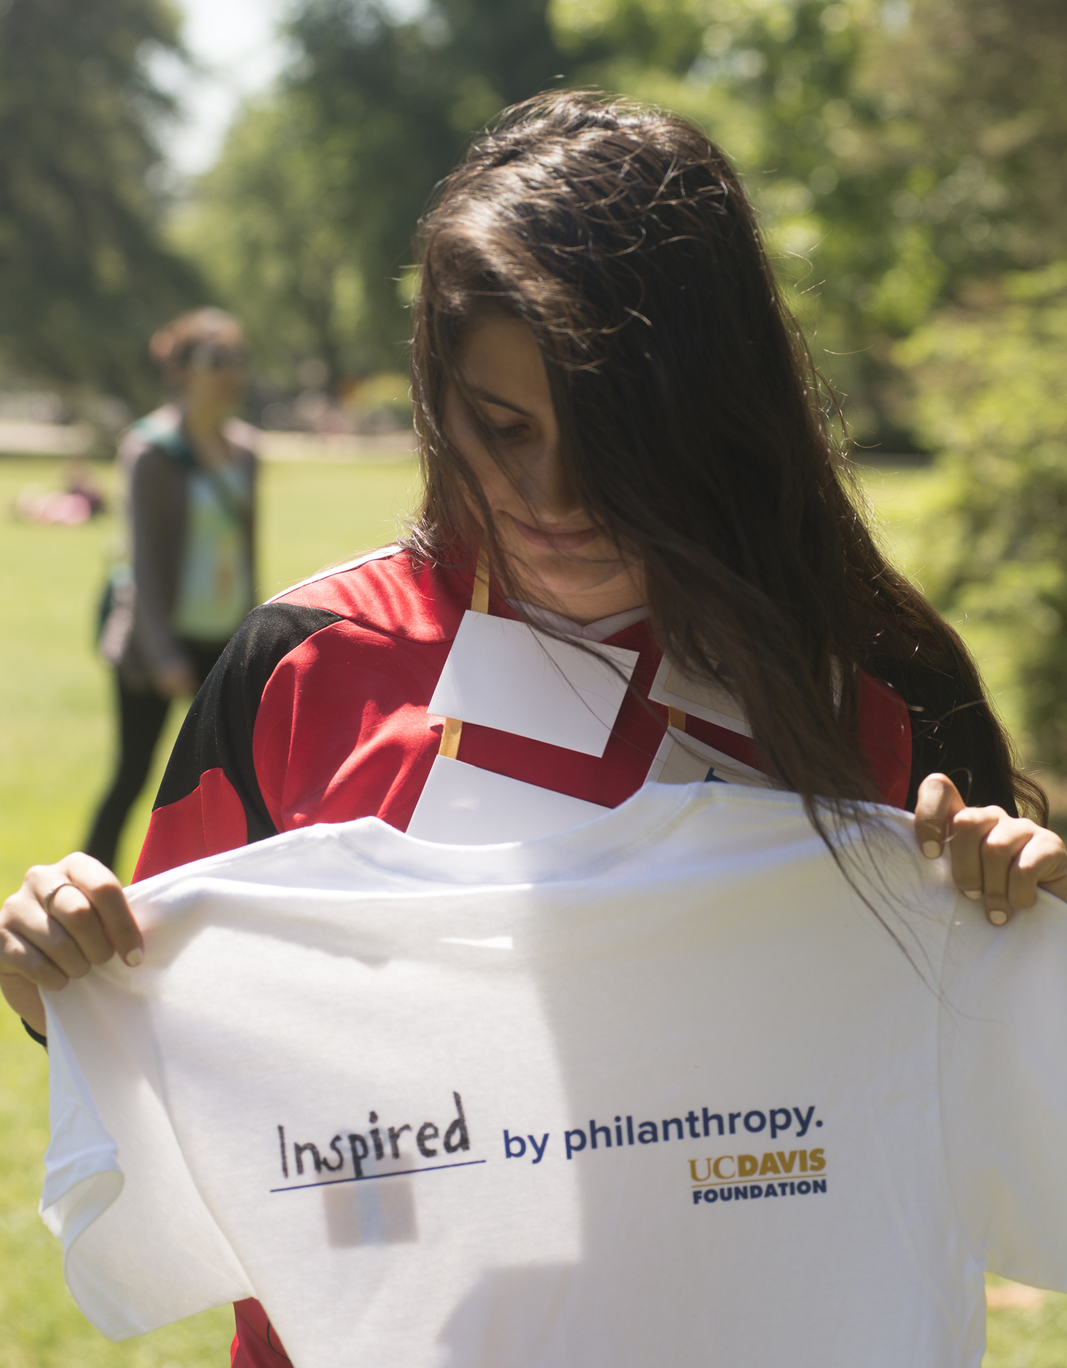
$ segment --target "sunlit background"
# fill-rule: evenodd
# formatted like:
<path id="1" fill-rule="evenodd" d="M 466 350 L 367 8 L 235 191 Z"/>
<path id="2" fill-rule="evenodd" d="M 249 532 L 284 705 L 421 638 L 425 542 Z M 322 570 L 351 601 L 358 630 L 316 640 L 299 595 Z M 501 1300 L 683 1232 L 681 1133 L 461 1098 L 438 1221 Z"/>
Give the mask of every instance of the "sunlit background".
<path id="1" fill-rule="evenodd" d="M 703 125 L 736 161 L 758 206 L 780 281 L 843 415 L 840 437 L 886 546 L 969 641 L 1025 762 L 1049 788 L 1058 825 L 1067 820 L 1067 241 L 1067 4 L 1051 0 L 223 0 L 9 0 L 0 10 L 0 878 L 6 894 L 31 861 L 49 861 L 78 846 L 111 762 L 110 674 L 93 654 L 93 617 L 109 567 L 123 556 L 114 442 L 128 422 L 160 400 L 145 344 L 153 329 L 183 309 L 214 302 L 243 318 L 253 353 L 246 417 L 263 431 L 263 594 L 393 537 L 417 496 L 404 346 L 413 280 L 410 239 L 421 205 L 476 131 L 504 105 L 552 85 L 591 85 L 668 105 Z M 45 1059 L 4 1012 L 0 1025 L 0 1368 L 223 1368 L 230 1316 L 219 1311 L 118 1348 L 101 1339 L 75 1311 L 62 1285 L 58 1249 L 36 1217 L 46 1123 Z M 1067 1299 L 1000 1282 L 990 1288 L 990 1368 L 1065 1368 Z M 119 867 L 129 877 L 151 803 L 146 793 L 127 832 Z M 91 518 L 69 492 L 87 486 L 104 500 Z"/>

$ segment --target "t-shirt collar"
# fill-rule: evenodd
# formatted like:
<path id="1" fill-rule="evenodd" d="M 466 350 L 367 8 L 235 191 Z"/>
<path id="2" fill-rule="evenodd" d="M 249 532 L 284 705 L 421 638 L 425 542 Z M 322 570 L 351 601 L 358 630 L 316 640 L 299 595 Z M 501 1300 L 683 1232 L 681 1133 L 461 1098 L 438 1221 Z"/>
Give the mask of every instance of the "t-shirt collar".
<path id="1" fill-rule="evenodd" d="M 535 626 L 592 642 L 602 642 L 649 616 L 649 609 L 647 605 L 617 613 L 585 625 L 581 625 L 561 615 L 539 606 L 516 600 L 508 599 L 508 605 L 530 620 Z"/>

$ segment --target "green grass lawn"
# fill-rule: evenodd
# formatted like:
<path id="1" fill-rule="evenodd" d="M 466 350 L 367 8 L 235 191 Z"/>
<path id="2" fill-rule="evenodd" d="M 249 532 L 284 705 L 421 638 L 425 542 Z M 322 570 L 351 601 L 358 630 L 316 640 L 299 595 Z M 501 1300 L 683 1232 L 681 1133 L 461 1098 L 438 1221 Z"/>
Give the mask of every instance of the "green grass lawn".
<path id="1" fill-rule="evenodd" d="M 49 861 L 81 845 L 92 804 L 107 778 L 111 741 L 108 673 L 94 658 L 90 637 L 94 608 L 119 525 L 111 514 L 81 528 L 44 528 L 13 523 L 9 512 L 17 492 L 32 481 L 51 487 L 58 479 L 59 462 L 0 459 L 0 639 L 4 667 L 0 674 L 0 896 L 16 888 L 28 863 Z M 46 1057 L 25 1037 L 11 1013 L 0 1011 L 0 1368 L 224 1368 L 231 1331 L 229 1310 L 214 1311 L 123 1345 L 110 1345 L 84 1321 L 64 1290 L 58 1246 L 36 1216 L 47 1135 Z M 414 466 L 402 465 L 271 465 L 264 471 L 262 592 L 266 596 L 324 566 L 389 541 L 416 494 Z M 992 1311 L 986 1368 L 1067 1368 L 1067 1296 L 1049 1296 L 1039 1309 Z M 862 476 L 888 548 L 921 581 L 924 552 L 913 526 L 937 487 L 935 471 L 875 471 Z M 164 757 L 162 753 L 148 791 L 133 816 L 121 860 L 121 873 L 130 876 Z M 992 643 L 973 641 L 984 665 L 998 680 L 1008 677 Z M 1011 717 L 1010 699 L 995 685 L 1005 715 Z M 102 465 L 99 478 L 110 486 L 112 469 Z M 180 723 L 176 708 L 167 744 Z"/>
<path id="2" fill-rule="evenodd" d="M 0 897 L 16 888 L 28 863 L 53 860 L 82 844 L 92 804 L 105 782 L 111 761 L 110 677 L 93 655 L 90 624 L 119 525 L 112 515 L 78 528 L 46 528 L 12 522 L 10 510 L 16 494 L 30 482 L 52 487 L 59 476 L 59 462 L 0 460 L 0 791 Z M 36 1216 L 47 1133 L 47 1082 L 45 1053 L 29 1041 L 12 1013 L 0 1010 L 0 1368 L 223 1368 L 227 1363 L 233 1315 L 223 1308 L 116 1347 L 99 1335 L 75 1309 L 63 1285 L 59 1247 Z M 386 465 L 270 465 L 264 470 L 261 590 L 266 597 L 325 566 L 390 541 L 414 498 L 416 470 L 405 462 Z M 130 877 L 166 753 L 181 720 L 177 707 L 148 789 L 132 817 L 121 859 L 121 873 Z M 112 469 L 101 465 L 97 473 L 110 488 Z"/>

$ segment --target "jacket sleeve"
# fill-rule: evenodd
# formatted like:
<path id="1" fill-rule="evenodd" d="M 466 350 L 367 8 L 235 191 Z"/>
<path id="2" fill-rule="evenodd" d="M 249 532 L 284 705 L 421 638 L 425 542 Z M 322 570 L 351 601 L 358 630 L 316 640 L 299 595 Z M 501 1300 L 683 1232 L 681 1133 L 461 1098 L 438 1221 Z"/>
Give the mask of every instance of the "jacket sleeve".
<path id="1" fill-rule="evenodd" d="M 129 479 L 129 512 L 135 592 L 133 642 L 139 660 L 152 680 L 166 667 L 189 664 L 170 626 L 176 599 L 187 517 L 187 476 L 178 463 L 153 446 L 146 446 L 132 462 Z"/>
<path id="2" fill-rule="evenodd" d="M 236 452 L 236 458 L 246 476 L 250 499 L 245 527 L 245 552 L 247 560 L 251 598 L 250 608 L 259 602 L 258 563 L 258 487 L 260 471 L 260 462 L 257 452 L 258 430 L 241 420 L 231 420 L 225 429 L 227 438 Z"/>
<path id="3" fill-rule="evenodd" d="M 249 569 L 249 580 L 252 606 L 259 603 L 258 556 L 258 535 L 259 531 L 258 510 L 259 461 L 254 451 L 249 450 L 246 456 L 250 502 L 246 549 Z"/>
<path id="4" fill-rule="evenodd" d="M 278 834 L 261 791 L 253 754 L 255 724 L 263 692 L 281 660 L 316 631 L 339 620 L 339 615 L 324 609 L 291 604 L 270 603 L 252 611 L 232 639 L 191 706 L 166 769 L 134 878 L 139 880 L 179 865 Z"/>

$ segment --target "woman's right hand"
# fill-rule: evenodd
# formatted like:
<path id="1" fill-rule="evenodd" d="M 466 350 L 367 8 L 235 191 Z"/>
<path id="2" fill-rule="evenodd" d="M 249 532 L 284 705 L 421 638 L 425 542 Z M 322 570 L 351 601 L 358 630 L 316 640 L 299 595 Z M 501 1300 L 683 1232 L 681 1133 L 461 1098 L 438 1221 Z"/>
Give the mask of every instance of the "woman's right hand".
<path id="1" fill-rule="evenodd" d="M 117 877 L 103 864 L 84 853 L 73 853 L 53 865 L 30 867 L 19 890 L 5 901 L 0 912 L 0 990 L 10 1006 L 39 1034 L 46 1034 L 46 1019 L 39 989 L 61 990 L 71 978 L 84 977 L 92 965 L 105 963 L 116 951 L 131 968 L 143 960 L 143 941 Z"/>

